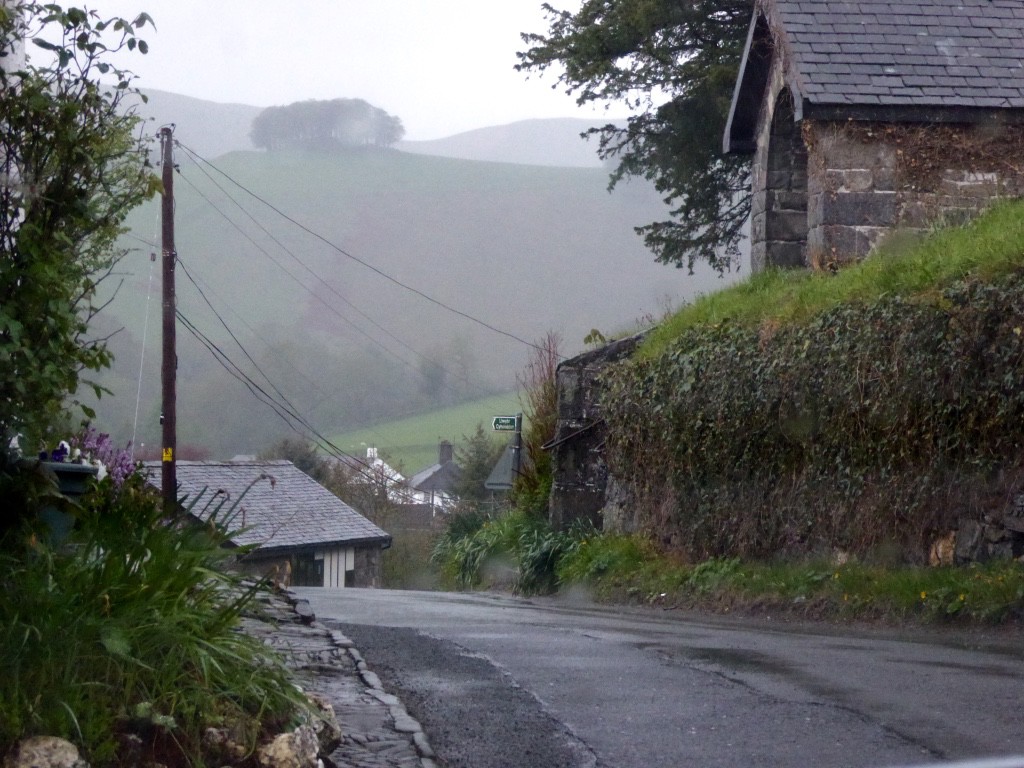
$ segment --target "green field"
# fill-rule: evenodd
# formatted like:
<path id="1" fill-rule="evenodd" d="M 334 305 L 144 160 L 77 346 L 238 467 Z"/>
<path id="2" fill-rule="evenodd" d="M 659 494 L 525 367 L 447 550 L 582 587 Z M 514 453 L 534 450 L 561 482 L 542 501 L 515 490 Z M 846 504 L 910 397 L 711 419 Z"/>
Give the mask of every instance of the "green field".
<path id="1" fill-rule="evenodd" d="M 439 440 L 446 439 L 457 446 L 482 422 L 489 431 L 493 416 L 517 414 L 521 409 L 517 394 L 512 392 L 429 413 L 381 424 L 368 428 L 332 436 L 331 441 L 342 450 L 353 456 L 364 457 L 368 447 L 377 447 L 383 457 L 407 477 L 437 461 Z"/>

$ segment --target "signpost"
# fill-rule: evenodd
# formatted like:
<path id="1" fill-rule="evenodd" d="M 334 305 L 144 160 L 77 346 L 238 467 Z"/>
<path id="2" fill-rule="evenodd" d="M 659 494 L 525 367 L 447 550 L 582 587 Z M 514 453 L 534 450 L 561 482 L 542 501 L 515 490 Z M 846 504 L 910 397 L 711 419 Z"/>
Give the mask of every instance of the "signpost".
<path id="1" fill-rule="evenodd" d="M 511 476 L 509 480 L 509 487 L 513 478 L 520 475 L 522 450 L 522 412 L 514 416 L 495 416 L 492 420 L 492 429 L 497 432 L 514 432 L 512 439 L 511 451 L 512 457 Z"/>
<path id="2" fill-rule="evenodd" d="M 517 416 L 494 416 L 492 422 L 492 427 L 494 431 L 503 432 L 516 432 Z"/>

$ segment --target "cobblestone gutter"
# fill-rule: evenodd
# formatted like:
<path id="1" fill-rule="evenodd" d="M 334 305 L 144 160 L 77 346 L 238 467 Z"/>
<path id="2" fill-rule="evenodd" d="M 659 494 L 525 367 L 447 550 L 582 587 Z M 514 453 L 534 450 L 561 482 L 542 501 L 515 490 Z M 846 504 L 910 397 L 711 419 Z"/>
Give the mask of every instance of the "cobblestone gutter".
<path id="1" fill-rule="evenodd" d="M 319 694 L 332 705 L 342 732 L 342 743 L 322 762 L 341 768 L 436 768 L 434 754 L 418 721 L 411 717 L 400 700 L 384 691 L 379 679 L 367 666 L 360 653 L 346 636 L 317 622 L 308 602 L 286 593 L 266 597 L 260 605 L 262 616 L 243 618 L 243 631 L 258 637 L 281 653 L 295 672 L 296 682 L 308 692 Z"/>

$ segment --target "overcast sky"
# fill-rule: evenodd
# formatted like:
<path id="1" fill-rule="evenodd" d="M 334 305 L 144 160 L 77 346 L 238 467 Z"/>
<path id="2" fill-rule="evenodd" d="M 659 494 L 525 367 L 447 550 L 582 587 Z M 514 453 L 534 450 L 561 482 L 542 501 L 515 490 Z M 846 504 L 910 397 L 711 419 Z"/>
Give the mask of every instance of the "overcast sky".
<path id="1" fill-rule="evenodd" d="M 216 101 L 271 106 L 305 99 L 362 98 L 403 120 L 407 139 L 432 139 L 476 128 L 532 118 L 577 116 L 601 120 L 624 115 L 623 109 L 578 108 L 573 98 L 556 89 L 554 73 L 529 78 L 513 69 L 517 51 L 524 47 L 519 33 L 547 31 L 540 0 L 212 0 L 93 0 L 86 5 L 104 16 L 135 17 L 141 10 L 151 14 L 157 26 L 141 35 L 151 47 L 147 56 L 132 56 L 128 67 L 139 75 L 138 85 Z M 554 1 L 555 7 L 578 8 L 579 0 Z"/>

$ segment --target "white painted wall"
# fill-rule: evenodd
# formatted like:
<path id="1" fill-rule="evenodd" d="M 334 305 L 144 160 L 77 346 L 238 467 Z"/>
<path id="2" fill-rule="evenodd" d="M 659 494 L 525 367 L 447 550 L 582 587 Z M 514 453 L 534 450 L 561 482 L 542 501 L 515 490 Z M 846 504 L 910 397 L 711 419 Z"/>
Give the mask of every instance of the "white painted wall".
<path id="1" fill-rule="evenodd" d="M 345 588 L 345 572 L 354 570 L 355 564 L 355 548 L 338 548 L 314 553 L 315 559 L 324 561 L 323 571 L 324 575 L 323 587 L 328 588 Z"/>

